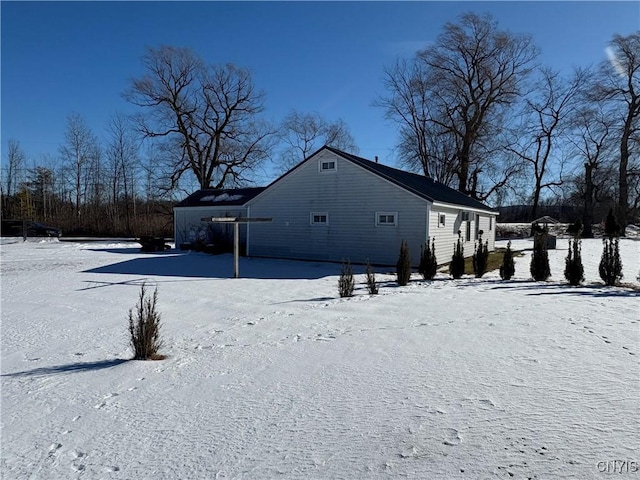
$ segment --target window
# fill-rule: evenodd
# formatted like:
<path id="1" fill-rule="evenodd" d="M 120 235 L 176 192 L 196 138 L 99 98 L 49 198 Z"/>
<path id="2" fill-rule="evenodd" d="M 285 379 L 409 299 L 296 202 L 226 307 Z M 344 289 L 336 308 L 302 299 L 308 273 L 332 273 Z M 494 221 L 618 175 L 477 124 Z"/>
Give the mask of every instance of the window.
<path id="1" fill-rule="evenodd" d="M 336 171 L 337 169 L 337 164 L 335 160 L 320 160 L 319 163 L 319 171 L 321 172 L 325 172 Z"/>
<path id="2" fill-rule="evenodd" d="M 311 212 L 310 217 L 310 224 L 320 226 L 324 225 L 328 225 L 328 213 L 324 212 Z"/>
<path id="3" fill-rule="evenodd" d="M 445 227 L 446 223 L 446 215 L 441 213 L 441 214 L 438 215 L 438 228 L 442 228 Z"/>
<path id="4" fill-rule="evenodd" d="M 493 217 L 489 217 L 489 230 L 490 232 L 493 228 Z"/>
<path id="5" fill-rule="evenodd" d="M 376 226 L 397 226 L 397 212 L 376 212 Z"/>

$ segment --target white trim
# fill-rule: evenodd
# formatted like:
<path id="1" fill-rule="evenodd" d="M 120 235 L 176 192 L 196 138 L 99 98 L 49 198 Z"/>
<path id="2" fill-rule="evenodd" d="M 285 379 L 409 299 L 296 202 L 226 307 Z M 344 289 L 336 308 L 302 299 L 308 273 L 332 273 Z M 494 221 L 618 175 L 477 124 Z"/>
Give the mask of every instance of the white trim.
<path id="1" fill-rule="evenodd" d="M 338 163 L 336 158 L 332 159 L 331 159 L 322 158 L 318 159 L 318 171 L 321 173 L 332 173 L 336 172 L 338 167 Z M 333 164 L 331 168 L 324 168 L 325 166 L 329 167 L 332 163 Z"/>
<path id="2" fill-rule="evenodd" d="M 396 227 L 398 224 L 398 212 L 391 212 L 379 211 L 375 213 L 375 227 Z M 393 217 L 393 222 L 388 222 L 389 218 L 387 217 Z M 381 217 L 385 217 L 385 221 L 383 222 L 380 221 Z"/>
<path id="3" fill-rule="evenodd" d="M 249 257 L 250 243 L 250 226 L 251 222 L 247 222 L 246 225 L 246 235 L 245 254 L 248 258 Z M 250 208 L 248 205 L 247 207 L 247 218 L 251 218 L 250 212 Z"/>
<path id="4" fill-rule="evenodd" d="M 310 212 L 310 225 L 313 226 L 328 226 L 329 224 L 329 216 L 328 212 Z M 325 222 L 319 221 L 316 222 L 314 217 L 324 217 L 323 216 L 325 217 Z"/>
<path id="5" fill-rule="evenodd" d="M 436 201 L 433 202 L 434 207 L 441 207 L 452 208 L 457 210 L 477 213 L 481 213 L 487 215 L 498 216 L 500 213 L 488 210 L 478 209 L 473 207 L 469 207 L 461 204 L 453 204 Z"/>

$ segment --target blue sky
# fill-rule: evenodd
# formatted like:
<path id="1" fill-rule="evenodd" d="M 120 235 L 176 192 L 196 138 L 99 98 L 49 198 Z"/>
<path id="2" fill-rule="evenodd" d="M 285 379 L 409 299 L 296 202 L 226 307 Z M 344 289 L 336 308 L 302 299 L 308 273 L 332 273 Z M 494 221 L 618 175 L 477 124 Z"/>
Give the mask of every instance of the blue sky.
<path id="1" fill-rule="evenodd" d="M 75 111 L 84 117 L 97 136 L 102 137 L 110 116 L 116 111 L 127 113 L 138 111 L 120 97 L 130 79 L 143 73 L 140 60 L 146 46 L 171 45 L 191 48 L 209 63 L 232 63 L 252 69 L 256 86 L 267 93 L 265 118 L 278 121 L 292 108 L 302 112 L 317 112 L 329 120 L 341 118 L 348 124 L 362 155 L 394 166 L 395 127 L 384 119 L 383 111 L 370 105 L 378 95 L 384 94 L 382 69 L 400 57 L 407 57 L 436 38 L 445 23 L 468 11 L 493 14 L 502 29 L 531 34 L 542 53 L 540 61 L 555 68 L 569 70 L 574 66 L 586 66 L 606 59 L 605 45 L 615 33 L 626 35 L 640 28 L 640 2 L 203 2 L 1 2 L 1 108 L 2 163 L 6 158 L 7 140 L 17 139 L 31 162 L 38 162 L 45 153 L 56 155 L 64 135 L 66 116 Z"/>

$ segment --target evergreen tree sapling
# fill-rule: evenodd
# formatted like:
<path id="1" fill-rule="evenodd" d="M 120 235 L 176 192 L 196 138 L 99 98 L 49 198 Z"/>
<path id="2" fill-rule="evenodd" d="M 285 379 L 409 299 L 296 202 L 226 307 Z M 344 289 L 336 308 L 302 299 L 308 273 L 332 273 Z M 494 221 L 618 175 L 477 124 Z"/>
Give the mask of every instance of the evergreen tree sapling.
<path id="1" fill-rule="evenodd" d="M 370 295 L 374 295 L 378 294 L 379 289 L 375 278 L 375 273 L 373 269 L 368 260 L 367 259 L 365 270 L 367 289 Z"/>
<path id="2" fill-rule="evenodd" d="M 397 267 L 397 281 L 398 285 L 403 286 L 407 285 L 409 283 L 411 274 L 411 258 L 409 248 L 407 242 L 404 240 L 402 240 L 401 245 L 399 256 L 396 267 Z"/>
<path id="3" fill-rule="evenodd" d="M 503 260 L 499 270 L 501 279 L 504 280 L 510 280 L 513 276 L 515 272 L 515 264 L 513 258 L 513 253 L 511 249 L 511 241 L 509 241 L 506 249 L 503 255 Z"/>
<path id="4" fill-rule="evenodd" d="M 605 236 L 611 238 L 615 238 L 620 236 L 621 231 L 621 227 L 618 223 L 616 218 L 613 212 L 613 209 L 610 209 L 606 218 L 605 223 L 604 230 Z"/>
<path id="5" fill-rule="evenodd" d="M 343 262 L 341 272 L 338 284 L 339 293 L 340 297 L 352 297 L 355 285 L 355 281 L 353 275 L 352 269 L 349 261 L 346 263 Z"/>
<path id="6" fill-rule="evenodd" d="M 134 353 L 134 360 L 160 360 L 166 358 L 158 353 L 163 344 L 160 338 L 160 315 L 157 309 L 157 301 L 158 293 L 157 286 L 151 298 L 147 296 L 146 286 L 143 282 L 139 297 L 139 301 L 135 308 L 135 316 L 133 308 L 129 310 L 128 321 L 129 325 L 130 343 Z"/>
<path id="7" fill-rule="evenodd" d="M 433 238 L 430 246 L 427 240 L 425 247 L 421 249 L 421 257 L 419 267 L 419 272 L 425 280 L 432 280 L 435 276 L 437 272 L 437 261 L 435 253 L 435 238 Z"/>
<path id="8" fill-rule="evenodd" d="M 580 219 L 576 223 L 571 225 L 568 229 L 568 231 L 573 237 L 569 242 L 569 250 L 565 262 L 565 268 L 564 275 L 570 285 L 576 286 L 584 281 L 584 270 L 581 258 L 581 242 L 580 237 L 582 230 L 582 223 Z"/>
<path id="9" fill-rule="evenodd" d="M 614 286 L 623 278 L 622 269 L 622 264 L 619 249 L 619 242 L 618 237 L 621 231 L 621 227 L 617 222 L 612 210 L 610 210 L 605 222 L 605 236 L 603 239 L 603 251 L 599 267 L 599 273 L 601 278 L 607 286 Z"/>
<path id="10" fill-rule="evenodd" d="M 551 276 L 547 248 L 547 237 L 548 229 L 537 224 L 534 227 L 534 247 L 530 265 L 530 273 L 535 281 L 546 281 Z"/>
<path id="11" fill-rule="evenodd" d="M 478 231 L 479 236 L 478 243 L 475 251 L 472 257 L 472 262 L 474 273 L 476 278 L 480 278 L 486 273 L 487 269 L 489 253 L 488 246 L 488 240 L 483 244 L 482 240 L 483 230 Z"/>
<path id="12" fill-rule="evenodd" d="M 461 232 L 459 229 L 458 234 L 458 239 L 454 247 L 454 252 L 449 268 L 450 275 L 455 279 L 459 279 L 464 275 L 465 271 L 464 245 L 462 238 Z"/>

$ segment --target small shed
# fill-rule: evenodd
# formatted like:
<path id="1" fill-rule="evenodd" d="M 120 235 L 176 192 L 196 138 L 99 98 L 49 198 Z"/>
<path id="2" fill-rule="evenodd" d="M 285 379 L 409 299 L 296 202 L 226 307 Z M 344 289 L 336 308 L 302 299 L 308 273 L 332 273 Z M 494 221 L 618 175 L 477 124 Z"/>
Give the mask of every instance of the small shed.
<path id="1" fill-rule="evenodd" d="M 174 233 L 176 246 L 182 249 L 192 249 L 197 245 L 220 245 L 232 248 L 234 237 L 234 228 L 232 224 L 218 223 L 214 224 L 201 219 L 209 217 L 247 217 L 247 210 L 246 203 L 264 190 L 264 186 L 251 188 L 223 189 L 201 189 L 188 196 L 174 207 Z M 246 224 L 241 224 L 239 235 L 240 248 L 243 252 L 246 248 Z"/>
<path id="2" fill-rule="evenodd" d="M 547 238 L 546 242 L 547 246 L 547 249 L 556 249 L 557 241 L 557 236 L 549 233 L 549 225 L 555 225 L 560 223 L 559 221 L 549 216 L 544 216 L 532 222 L 532 236 L 534 232 L 534 227 L 538 225 L 542 225 L 547 232 Z"/>

